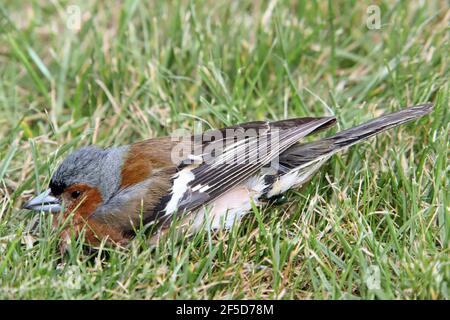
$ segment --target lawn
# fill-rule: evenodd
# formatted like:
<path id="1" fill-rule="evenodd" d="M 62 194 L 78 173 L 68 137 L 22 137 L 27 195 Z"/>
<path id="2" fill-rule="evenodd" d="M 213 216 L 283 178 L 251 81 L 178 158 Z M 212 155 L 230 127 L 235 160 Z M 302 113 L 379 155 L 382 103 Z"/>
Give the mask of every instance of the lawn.
<path id="1" fill-rule="evenodd" d="M 450 299 L 449 200 L 449 101 L 450 85 L 449 32 L 450 12 L 447 1 L 373 1 L 366 1 L 180 1 L 74 1 L 51 1 L 35 0 L 24 3 L 10 0 L 0 3 L 0 299 L 219 299 Z M 256 209 L 229 232 L 200 232 L 192 238 L 179 239 L 172 233 L 153 247 L 142 234 L 129 247 L 86 250 L 80 242 L 72 242 L 70 253 L 61 258 L 57 247 L 58 233 L 51 228 L 51 216 L 20 209 L 24 202 L 47 187 L 51 173 L 70 150 L 93 143 L 105 147 L 169 134 L 175 130 L 219 127 L 245 121 L 336 114 L 339 129 L 348 128 L 386 112 L 429 101 L 435 104 L 434 111 L 426 117 L 380 135 L 333 157 L 303 189 L 289 191 L 282 200 Z"/>

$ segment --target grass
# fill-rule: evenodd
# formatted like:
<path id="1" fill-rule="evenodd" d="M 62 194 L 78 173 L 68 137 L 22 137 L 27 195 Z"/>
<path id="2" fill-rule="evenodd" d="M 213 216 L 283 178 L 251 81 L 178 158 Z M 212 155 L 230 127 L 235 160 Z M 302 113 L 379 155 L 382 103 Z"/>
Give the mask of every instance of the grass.
<path id="1" fill-rule="evenodd" d="M 449 299 L 449 229 L 449 27 L 450 16 L 446 1 L 376 1 L 381 14 L 380 29 L 370 30 L 366 25 L 369 2 L 351 1 L 180 1 L 122 1 L 115 6 L 106 1 L 79 2 L 34 0 L 26 4 L 7 0 L 0 4 L 0 283 L 0 299 L 94 299 L 203 298 L 346 299 Z M 202 122 L 218 127 L 244 121 L 335 113 L 341 128 L 347 128 L 385 112 L 427 101 L 435 102 L 433 114 L 370 140 L 332 158 L 307 186 L 287 193 L 285 201 L 256 209 L 231 231 L 215 235 L 203 231 L 191 239 L 178 240 L 172 234 L 153 249 L 141 235 L 127 249 L 109 248 L 88 252 L 76 241 L 69 255 L 61 259 L 57 250 L 57 233 L 50 228 L 50 217 L 21 210 L 21 205 L 34 194 L 44 189 L 58 162 L 73 148 L 94 143 L 103 146 L 117 145 L 169 134 L 177 128 L 194 129 Z M 78 4 L 81 14 L 80 30 L 73 29 L 73 16 L 67 16 L 68 6 Z M 37 222 L 37 232 L 30 231 Z"/>

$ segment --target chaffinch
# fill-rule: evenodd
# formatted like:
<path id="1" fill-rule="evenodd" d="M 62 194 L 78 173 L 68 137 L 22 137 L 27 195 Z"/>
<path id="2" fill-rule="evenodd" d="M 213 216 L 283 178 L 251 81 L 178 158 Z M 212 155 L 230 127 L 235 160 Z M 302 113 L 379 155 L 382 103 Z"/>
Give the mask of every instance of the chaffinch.
<path id="1" fill-rule="evenodd" d="M 154 241 L 165 232 L 176 214 L 182 219 L 178 226 L 184 230 L 195 231 L 203 227 L 215 229 L 228 228 L 250 210 L 252 203 L 259 205 L 268 199 L 305 183 L 336 152 L 383 131 L 427 114 L 432 110 L 433 104 L 423 104 L 404 109 L 375 119 L 366 123 L 314 142 L 304 143 L 298 142 L 305 136 L 330 127 L 336 122 L 335 117 L 299 118 L 272 122 L 256 121 L 195 135 L 187 135 L 183 138 L 163 137 L 151 139 L 128 145 L 103 149 L 96 146 L 84 147 L 75 151 L 64 159 L 51 178 L 49 189 L 25 204 L 23 208 L 56 213 L 55 217 L 70 218 L 68 225 L 61 233 L 61 250 L 64 251 L 71 236 L 77 237 L 81 230 L 85 229 L 85 241 L 94 246 L 104 239 L 110 243 L 122 244 L 128 242 L 140 226 L 153 225 L 155 231 L 152 237 Z"/>

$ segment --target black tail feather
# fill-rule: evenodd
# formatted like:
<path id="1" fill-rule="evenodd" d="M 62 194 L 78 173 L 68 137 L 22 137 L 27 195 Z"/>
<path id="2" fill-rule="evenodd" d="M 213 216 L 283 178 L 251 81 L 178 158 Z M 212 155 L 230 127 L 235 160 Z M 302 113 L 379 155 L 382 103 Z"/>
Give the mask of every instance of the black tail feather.
<path id="1" fill-rule="evenodd" d="M 358 142 L 369 138 L 379 133 L 402 124 L 419 118 L 431 112 L 434 104 L 428 103 L 403 109 L 399 111 L 379 117 L 361 125 L 342 131 L 333 136 L 314 142 L 302 144 L 297 144 L 291 147 L 280 155 L 280 165 L 288 169 L 292 169 L 308 163 L 331 155 L 343 148 L 348 147 Z"/>
<path id="2" fill-rule="evenodd" d="M 433 104 L 424 104 L 411 107 L 389 114 L 381 116 L 361 125 L 342 131 L 333 136 L 325 139 L 333 142 L 337 148 L 345 147 L 353 144 L 359 141 L 366 139 L 379 133 L 402 124 L 421 117 L 429 113 L 432 110 Z"/>

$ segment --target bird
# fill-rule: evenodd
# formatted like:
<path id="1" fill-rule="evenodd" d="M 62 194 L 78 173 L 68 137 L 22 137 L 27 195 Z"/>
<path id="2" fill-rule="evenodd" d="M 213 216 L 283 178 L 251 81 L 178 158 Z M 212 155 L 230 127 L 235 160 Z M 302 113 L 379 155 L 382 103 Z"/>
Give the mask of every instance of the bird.
<path id="1" fill-rule="evenodd" d="M 338 152 L 379 133 L 426 115 L 433 109 L 433 103 L 425 103 L 382 115 L 365 123 L 315 141 L 305 141 L 307 136 L 332 127 L 336 122 L 335 116 L 307 117 L 275 121 L 254 121 L 195 134 L 159 137 L 124 145 L 104 148 L 92 145 L 79 148 L 68 155 L 57 168 L 51 177 L 48 189 L 24 204 L 23 209 L 53 213 L 54 227 L 64 223 L 59 235 L 61 254 L 66 251 L 72 239 L 77 239 L 83 234 L 84 243 L 95 247 L 103 243 L 122 246 L 128 244 L 142 227 L 148 229 L 150 242 L 157 243 L 174 222 L 178 230 L 191 234 L 205 228 L 214 230 L 230 228 L 252 210 L 253 205 L 259 206 L 291 189 L 300 187 L 310 180 L 328 159 Z"/>

